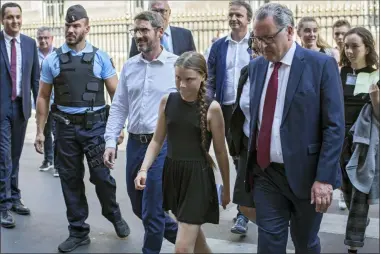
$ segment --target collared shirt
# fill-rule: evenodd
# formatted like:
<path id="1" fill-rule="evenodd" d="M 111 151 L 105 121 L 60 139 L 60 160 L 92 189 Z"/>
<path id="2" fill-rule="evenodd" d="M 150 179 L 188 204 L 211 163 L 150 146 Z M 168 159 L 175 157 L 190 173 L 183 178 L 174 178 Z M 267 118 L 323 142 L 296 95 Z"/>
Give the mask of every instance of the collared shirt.
<path id="1" fill-rule="evenodd" d="M 52 46 L 49 50 L 48 54 L 46 56 L 41 52 L 40 48 L 37 48 L 39 60 L 40 70 L 41 70 L 43 60 L 51 53 L 52 53 L 53 49 L 53 48 Z"/>
<path id="2" fill-rule="evenodd" d="M 119 82 L 111 105 L 110 114 L 107 123 L 105 137 L 106 143 L 106 147 L 116 147 L 117 140 L 127 118 L 128 118 L 127 132 L 135 134 L 149 134 L 154 133 L 156 127 L 160 102 L 163 96 L 172 92 L 176 92 L 175 73 L 175 69 L 174 65 L 178 57 L 164 49 L 158 58 L 150 62 L 144 59 L 141 53 L 127 60 L 122 69 Z"/>
<path id="3" fill-rule="evenodd" d="M 240 99 L 240 107 L 245 117 L 245 119 L 243 127 L 243 131 L 246 136 L 246 137 L 250 137 L 250 83 L 249 76 L 246 82 L 243 87 Z"/>
<path id="4" fill-rule="evenodd" d="M 280 127 L 283 115 L 283 111 L 288 80 L 289 80 L 290 71 L 296 48 L 296 44 L 294 41 L 292 45 L 281 61 L 282 64 L 278 71 L 278 91 L 276 101 L 276 105 L 275 109 L 271 135 L 270 156 L 270 161 L 277 163 L 283 163 L 283 156 L 280 135 Z M 260 129 L 265 99 L 268 85 L 274 67 L 274 63 L 270 63 L 268 67 L 267 73 L 260 102 L 260 106 L 258 120 L 258 126 L 257 130 L 259 131 Z"/>
<path id="5" fill-rule="evenodd" d="M 8 56 L 8 58 L 10 66 L 11 66 L 11 49 L 12 45 L 11 44 L 11 40 L 14 38 L 16 39 L 15 48 L 16 46 L 16 71 L 17 69 L 16 78 L 16 93 L 18 97 L 21 97 L 22 95 L 22 52 L 21 45 L 20 32 L 15 38 L 9 35 L 3 30 L 5 41 L 6 48 Z"/>
<path id="6" fill-rule="evenodd" d="M 231 36 L 231 34 L 228 35 L 225 41 L 229 41 L 228 49 L 227 53 L 226 62 L 226 86 L 224 90 L 224 99 L 222 103 L 224 105 L 232 105 L 236 100 L 237 91 L 240 74 L 241 70 L 244 66 L 248 65 L 250 60 L 250 56 L 247 50 L 248 46 L 248 41 L 250 37 L 250 33 L 248 31 L 244 38 L 239 42 L 234 41 Z"/>
<path id="7" fill-rule="evenodd" d="M 42 51 L 41 53 L 40 47 L 39 49 L 38 47 L 37 49 L 39 60 L 40 69 L 41 71 L 42 63 L 47 56 L 51 53 L 52 53 L 53 49 L 53 48 L 52 46 L 49 50 L 48 54 L 45 56 Z M 50 105 L 53 104 L 54 100 L 54 94 L 52 91 L 52 95 L 50 101 Z"/>
<path id="8" fill-rule="evenodd" d="M 98 49 L 95 55 L 94 60 L 94 64 L 93 71 L 95 76 L 104 80 L 113 77 L 116 73 L 115 69 L 112 64 L 111 60 L 108 54 Z M 41 73 L 41 80 L 48 84 L 53 84 L 54 78 L 58 76 L 60 72 L 59 58 L 57 55 L 56 50 L 46 57 L 42 64 Z M 65 42 L 62 46 L 62 53 L 70 52 L 72 56 L 81 56 L 85 53 L 93 52 L 93 48 L 90 43 L 86 42 L 85 48 L 81 51 L 77 52 L 69 48 Z M 57 105 L 58 109 L 69 114 L 77 114 L 84 113 L 89 107 L 70 107 Z M 98 107 L 94 107 L 94 111 L 99 110 L 105 106 L 100 106 Z"/>
<path id="9" fill-rule="evenodd" d="M 164 36 L 167 42 L 168 47 L 168 51 L 172 53 L 173 53 L 173 45 L 171 31 L 169 24 L 167 28 L 164 32 Z"/>

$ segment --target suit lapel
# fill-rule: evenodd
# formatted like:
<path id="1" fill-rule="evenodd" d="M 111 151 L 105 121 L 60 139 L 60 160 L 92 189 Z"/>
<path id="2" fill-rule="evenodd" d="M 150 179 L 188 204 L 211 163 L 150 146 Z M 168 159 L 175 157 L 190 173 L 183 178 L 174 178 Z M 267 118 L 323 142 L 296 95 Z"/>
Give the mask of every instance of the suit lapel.
<path id="1" fill-rule="evenodd" d="M 263 58 L 258 65 L 257 69 L 257 73 L 262 74 L 264 74 L 259 76 L 258 80 L 255 80 L 255 83 L 253 87 L 253 91 L 254 95 L 253 96 L 253 100 L 251 105 L 253 106 L 253 115 L 259 116 L 258 115 L 259 108 L 261 96 L 263 91 L 264 84 L 267 73 L 268 65 L 269 62 Z"/>
<path id="2" fill-rule="evenodd" d="M 25 39 L 23 35 L 20 35 L 20 37 L 21 45 L 20 45 L 22 57 L 21 74 L 22 74 L 21 77 L 21 84 L 24 84 L 23 80 L 25 75 L 23 75 L 25 63 L 26 63 L 27 55 L 27 47 Z"/>
<path id="3" fill-rule="evenodd" d="M 303 53 L 299 45 L 296 45 L 296 47 L 295 54 L 293 59 L 289 76 L 285 98 L 283 113 L 282 120 L 282 125 L 284 121 L 290 108 L 292 100 L 299 85 L 299 82 L 303 72 L 304 68 L 304 60 Z"/>
<path id="4" fill-rule="evenodd" d="M 259 61 L 258 61 L 253 73 L 249 74 L 250 82 L 250 106 L 251 118 L 252 120 L 250 124 L 250 131 L 252 132 L 251 137 L 249 151 L 256 151 L 256 132 L 259 109 L 260 102 L 265 81 L 269 62 L 263 58 Z"/>
<path id="5" fill-rule="evenodd" d="M 172 44 L 173 52 L 175 55 L 179 55 L 178 52 L 177 44 L 178 45 L 180 44 L 176 42 L 179 40 L 178 35 L 176 32 L 176 30 L 172 27 L 170 25 L 171 34 Z"/>
<path id="6" fill-rule="evenodd" d="M 10 65 L 8 55 L 6 48 L 4 35 L 2 31 L 0 34 L 0 50 L 4 58 L 4 60 L 6 64 L 7 69 L 9 73 L 10 74 L 11 74 L 10 71 Z"/>

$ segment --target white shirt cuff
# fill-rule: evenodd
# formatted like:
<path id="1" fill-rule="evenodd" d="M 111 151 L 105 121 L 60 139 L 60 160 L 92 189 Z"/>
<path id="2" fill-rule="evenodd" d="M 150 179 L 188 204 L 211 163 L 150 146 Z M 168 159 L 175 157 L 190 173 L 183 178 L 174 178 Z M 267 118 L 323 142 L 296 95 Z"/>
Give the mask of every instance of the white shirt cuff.
<path id="1" fill-rule="evenodd" d="M 105 148 L 116 148 L 117 144 L 118 143 L 114 140 L 111 139 L 106 141 L 106 145 Z"/>

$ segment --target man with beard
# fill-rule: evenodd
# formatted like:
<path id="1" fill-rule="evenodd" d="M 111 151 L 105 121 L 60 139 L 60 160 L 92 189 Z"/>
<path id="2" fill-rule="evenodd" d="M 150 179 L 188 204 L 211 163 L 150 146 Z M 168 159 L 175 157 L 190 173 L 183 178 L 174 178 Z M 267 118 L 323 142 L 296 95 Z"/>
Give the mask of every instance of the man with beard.
<path id="1" fill-rule="evenodd" d="M 207 60 L 208 64 L 208 73 L 207 96 L 216 99 L 221 105 L 225 123 L 225 136 L 227 136 L 229 130 L 230 122 L 237 93 L 238 85 L 241 69 L 248 64 L 252 55 L 250 50 L 248 50 L 248 43 L 250 36 L 248 26 L 251 21 L 253 14 L 251 6 L 247 3 L 241 0 L 237 0 L 230 3 L 228 18 L 231 31 L 229 35 L 222 38 L 213 43 Z M 231 233 L 245 235 L 247 231 L 248 218 L 242 214 L 237 206 L 238 211 L 235 224 L 231 229 Z M 237 170 L 237 159 L 233 160 Z"/>
<path id="2" fill-rule="evenodd" d="M 2 4 L 1 11 L 1 18 L 4 29 L 0 33 L 0 74 L 1 78 L 0 89 L 0 204 L 1 226 L 7 228 L 12 228 L 16 225 L 13 217 L 9 210 L 21 215 L 30 215 L 30 210 L 21 202 L 21 194 L 18 187 L 19 161 L 23 147 L 28 120 L 31 115 L 31 90 L 35 100 L 38 93 L 38 81 L 40 75 L 36 42 L 31 38 L 20 33 L 20 29 L 22 24 L 22 11 L 20 5 L 10 2 Z"/>
<path id="3" fill-rule="evenodd" d="M 196 49 L 191 31 L 187 29 L 179 27 L 171 26 L 169 24 L 170 17 L 171 13 L 171 9 L 169 5 L 167 0 L 151 0 L 149 3 L 149 10 L 159 13 L 163 17 L 164 23 L 164 33 L 161 39 L 161 44 L 167 51 L 179 56 L 183 53 L 189 51 L 196 51 Z M 131 43 L 131 47 L 129 57 L 132 57 L 139 54 L 134 38 Z"/>
<path id="4" fill-rule="evenodd" d="M 47 171 L 51 169 L 54 169 L 54 176 L 59 177 L 58 170 L 54 168 L 53 161 L 53 145 L 52 132 L 54 136 L 55 134 L 54 132 L 55 122 L 51 113 L 51 111 L 48 116 L 44 131 L 45 140 L 44 145 L 44 159 L 41 166 L 39 168 L 40 171 Z M 55 49 L 52 45 L 53 41 L 53 37 L 51 33 L 51 29 L 48 27 L 40 27 L 37 31 L 38 51 L 39 63 L 41 68 L 42 63 L 47 56 Z M 52 93 L 51 101 L 50 99 L 51 105 L 53 102 L 54 96 Z"/>
<path id="5" fill-rule="evenodd" d="M 66 42 L 43 61 L 42 68 L 39 95 L 37 101 L 37 132 L 35 142 L 35 148 L 38 153 L 43 153 L 44 135 L 43 135 L 45 123 L 49 112 L 49 103 L 53 86 L 55 96 L 51 111 L 56 120 L 56 140 L 54 156 L 55 165 L 59 173 L 67 211 L 67 218 L 69 222 L 69 238 L 58 246 L 59 252 L 69 252 L 81 245 L 90 244 L 89 235 L 90 227 L 85 221 L 88 216 L 88 206 L 85 194 L 85 186 L 83 181 L 84 173 L 84 156 L 86 156 L 90 173 L 90 181 L 94 184 L 97 195 L 102 207 L 102 213 L 113 225 L 118 236 L 122 238 L 127 237 L 130 233 L 129 227 L 122 217 L 119 205 L 116 201 L 116 184 L 114 178 L 110 175 L 110 171 L 103 163 L 102 157 L 105 145 L 104 135 L 108 113 L 108 108 L 105 104 L 104 84 L 111 98 L 113 97 L 118 81 L 114 66 L 109 56 L 104 52 L 91 45 L 85 38 L 90 29 L 89 22 L 86 11 L 81 5 L 74 5 L 67 10 L 65 28 Z"/>
<path id="6" fill-rule="evenodd" d="M 118 135 L 128 117 L 128 132 L 126 176 L 127 191 L 130 198 L 133 211 L 138 218 L 142 219 L 145 231 L 142 253 L 160 253 L 163 237 L 175 244 L 178 226 L 176 222 L 165 213 L 162 207 L 163 203 L 162 190 L 162 178 L 163 166 L 167 151 L 167 143 L 163 145 L 161 151 L 149 171 L 146 182 L 146 188 L 142 190 L 136 190 L 134 181 L 142 164 L 146 152 L 156 127 L 161 98 L 166 94 L 177 91 L 175 81 L 175 69 L 174 65 L 178 57 L 164 49 L 160 44 L 160 39 L 163 35 L 163 18 L 157 12 L 145 11 L 134 17 L 134 27 L 130 31 L 141 53 L 129 59 L 124 65 L 120 75 L 120 79 L 110 111 L 110 116 L 107 123 L 105 138 L 106 142 L 106 150 L 104 154 L 104 164 L 110 168 L 114 167 L 116 148 Z"/>

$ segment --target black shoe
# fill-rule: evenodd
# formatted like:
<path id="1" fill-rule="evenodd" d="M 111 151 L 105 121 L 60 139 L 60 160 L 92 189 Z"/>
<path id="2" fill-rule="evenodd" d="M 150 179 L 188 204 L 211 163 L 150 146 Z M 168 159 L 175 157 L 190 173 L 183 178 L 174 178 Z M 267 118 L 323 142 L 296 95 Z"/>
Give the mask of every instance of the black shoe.
<path id="1" fill-rule="evenodd" d="M 23 204 L 20 200 L 18 200 L 14 202 L 12 206 L 11 211 L 12 211 L 20 215 L 29 215 L 30 213 L 30 209 Z"/>
<path id="2" fill-rule="evenodd" d="M 44 160 L 42 164 L 39 168 L 39 171 L 47 171 L 54 168 L 54 165 L 50 162 Z"/>
<path id="3" fill-rule="evenodd" d="M 13 217 L 9 211 L 1 211 L 1 226 L 5 228 L 11 228 L 15 227 L 15 221 Z"/>
<path id="4" fill-rule="evenodd" d="M 89 236 L 88 236 L 81 238 L 73 237 L 71 236 L 58 246 L 58 250 L 61 252 L 65 253 L 66 252 L 70 252 L 74 250 L 78 247 L 83 245 L 87 245 L 90 244 L 90 240 Z"/>
<path id="5" fill-rule="evenodd" d="M 121 220 L 113 224 L 117 235 L 119 236 L 117 237 L 123 238 L 127 237 L 130 233 L 130 229 L 126 221 L 122 218 Z"/>

